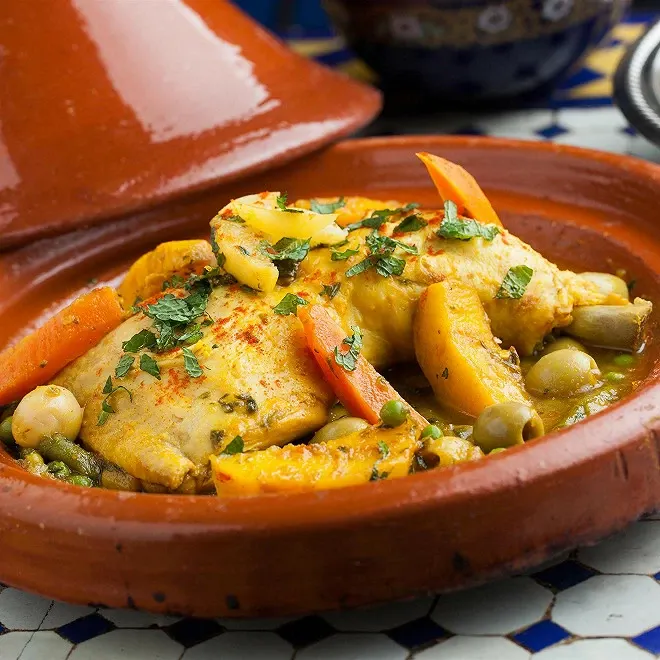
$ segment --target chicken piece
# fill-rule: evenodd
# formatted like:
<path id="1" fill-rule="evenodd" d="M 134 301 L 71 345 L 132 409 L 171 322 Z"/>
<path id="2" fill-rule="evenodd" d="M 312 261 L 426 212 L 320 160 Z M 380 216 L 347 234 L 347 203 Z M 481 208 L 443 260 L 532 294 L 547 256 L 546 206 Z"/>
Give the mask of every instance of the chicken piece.
<path id="1" fill-rule="evenodd" d="M 589 300 L 600 302 L 594 286 L 560 270 L 503 228 L 491 241 L 479 237 L 466 240 L 439 238 L 436 233 L 444 215 L 440 212 L 421 213 L 427 226 L 414 232 L 395 235 L 408 249 L 396 248 L 396 258 L 406 259 L 403 274 L 384 277 L 376 271 L 377 254 L 368 255 L 374 240 L 371 228 L 358 229 L 350 233 L 347 246 L 313 249 L 301 263 L 296 279 L 287 287 L 279 285 L 271 292 L 255 292 L 235 284 L 218 286 L 211 291 L 206 311 L 213 323 L 201 328 L 202 338 L 190 347 L 202 368 L 201 378 L 187 376 L 181 348 L 152 356 L 160 366 L 160 380 L 134 366 L 122 378 L 115 378 L 115 368 L 124 354 L 121 344 L 153 324 L 142 312 L 130 318 L 85 355 L 64 369 L 54 382 L 71 390 L 85 410 L 81 436 L 83 443 L 137 478 L 175 490 L 182 487 L 204 490 L 210 486 L 209 456 L 219 455 L 236 436 L 241 436 L 246 451 L 281 445 L 314 432 L 324 424 L 334 397 L 306 346 L 300 322 L 293 316 L 278 316 L 272 309 L 290 292 L 309 302 L 331 306 L 348 334 L 352 324 L 361 327 L 364 337 L 363 356 L 378 368 L 414 360 L 413 317 L 422 292 L 432 283 L 454 279 L 477 292 L 490 320 L 492 331 L 507 347 L 512 345 L 526 355 L 554 328 L 568 325 L 576 292 L 588 291 Z M 520 299 L 499 299 L 495 297 L 509 268 L 523 263 L 533 269 L 533 277 Z M 132 401 L 122 389 L 108 397 L 114 411 L 103 425 L 98 425 L 108 375 L 131 392 Z M 382 225 L 379 236 L 392 236 L 402 218 L 401 213 Z M 368 258 L 370 267 L 348 278 L 347 271 Z M 333 252 L 355 249 L 359 252 L 345 260 L 332 259 Z M 323 287 L 339 283 L 340 289 L 332 299 L 323 294 Z M 214 226 L 227 221 L 216 217 Z"/>

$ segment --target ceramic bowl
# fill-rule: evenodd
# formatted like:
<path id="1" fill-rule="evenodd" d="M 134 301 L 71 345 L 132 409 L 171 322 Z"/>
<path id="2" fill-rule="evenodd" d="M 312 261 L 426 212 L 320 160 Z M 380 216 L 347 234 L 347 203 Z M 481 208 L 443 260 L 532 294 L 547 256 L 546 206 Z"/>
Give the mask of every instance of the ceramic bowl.
<path id="1" fill-rule="evenodd" d="M 48 234 L 59 233 L 162 202 L 283 162 L 331 142 L 369 122 L 381 107 L 379 93 L 293 53 L 226 0 L 118 1 L 80 0 L 49 0 L 47 12 L 41 3 L 22 0 L 3 0 L 0 4 L 0 25 L 2 106 L 0 110 L 0 250 Z"/>
<path id="2" fill-rule="evenodd" d="M 518 103 L 524 98 L 547 95 L 571 67 L 595 47 L 620 19 L 629 0 L 522 0 L 502 2 L 491 0 L 323 0 L 338 30 L 345 35 L 351 48 L 377 72 L 389 103 L 409 109 L 412 103 L 427 107 L 436 100 L 444 102 L 431 108 L 449 110 L 446 102 L 453 100 L 480 102 L 515 98 Z"/>
<path id="3" fill-rule="evenodd" d="M 201 616 L 282 615 L 366 604 L 472 585 L 533 566 L 579 544 L 595 542 L 660 504 L 660 345 L 650 341 L 652 371 L 634 395 L 579 424 L 484 461 L 333 491 L 233 499 L 127 493 L 80 488 L 43 480 L 19 469 L 5 454 L 0 461 L 0 535 L 3 551 L 0 582 L 64 600 Z M 635 159 L 550 144 L 461 137 L 409 137 L 348 141 L 274 171 L 201 194 L 197 198 L 31 246 L 0 257 L 0 288 L 1 346 L 71 296 L 92 285 L 87 280 L 112 281 L 137 255 L 166 239 L 207 234 L 209 218 L 232 196 L 264 189 L 287 190 L 291 197 L 357 193 L 437 204 L 436 192 L 414 153 L 424 149 L 460 163 L 478 178 L 507 226 L 551 258 L 589 271 L 622 266 L 637 281 L 635 292 L 660 304 L 660 225 L 656 222 L 660 168 Z"/>

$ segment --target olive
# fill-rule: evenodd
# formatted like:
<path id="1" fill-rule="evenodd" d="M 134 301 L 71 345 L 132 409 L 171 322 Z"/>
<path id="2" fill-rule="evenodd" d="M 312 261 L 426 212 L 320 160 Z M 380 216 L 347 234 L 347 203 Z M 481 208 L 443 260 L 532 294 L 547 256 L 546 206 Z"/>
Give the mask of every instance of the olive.
<path id="1" fill-rule="evenodd" d="M 585 347 L 578 341 L 569 337 L 560 337 L 550 342 L 542 349 L 541 355 L 544 356 L 556 351 L 567 349 L 570 350 L 575 350 L 583 352 L 586 352 Z"/>
<path id="2" fill-rule="evenodd" d="M 9 416 L 3 420 L 0 424 L 0 441 L 7 443 L 13 443 L 13 439 L 12 426 L 13 417 Z"/>
<path id="3" fill-rule="evenodd" d="M 598 272 L 586 272 L 580 274 L 580 277 L 596 285 L 600 292 L 605 295 L 614 294 L 618 295 L 628 300 L 629 296 L 628 284 L 622 279 L 613 274 Z"/>
<path id="4" fill-rule="evenodd" d="M 406 420 L 408 415 L 408 411 L 405 405 L 400 400 L 390 400 L 383 405 L 380 412 L 380 416 L 382 423 L 386 426 L 394 428 L 403 424 Z"/>
<path id="5" fill-rule="evenodd" d="M 343 417 L 334 421 L 328 423 L 316 432 L 309 443 L 323 443 L 343 437 L 363 430 L 369 426 L 368 422 L 363 419 L 355 417 Z"/>
<path id="6" fill-rule="evenodd" d="M 506 448 L 526 442 L 544 434 L 544 425 L 538 413 L 530 406 L 524 403 L 516 402 L 506 402 L 492 405 L 485 408 L 478 417 L 473 428 L 473 442 L 487 454 L 496 449 Z"/>
<path id="7" fill-rule="evenodd" d="M 561 349 L 540 358 L 529 370 L 526 377 L 526 385 L 528 390 L 534 394 L 555 397 L 569 396 L 588 390 L 597 384 L 600 372 L 594 359 L 585 352 L 569 349 Z"/>
<path id="8" fill-rule="evenodd" d="M 328 421 L 332 422 L 345 417 L 350 416 L 347 410 L 341 403 L 337 402 L 330 408 L 329 414 Z"/>

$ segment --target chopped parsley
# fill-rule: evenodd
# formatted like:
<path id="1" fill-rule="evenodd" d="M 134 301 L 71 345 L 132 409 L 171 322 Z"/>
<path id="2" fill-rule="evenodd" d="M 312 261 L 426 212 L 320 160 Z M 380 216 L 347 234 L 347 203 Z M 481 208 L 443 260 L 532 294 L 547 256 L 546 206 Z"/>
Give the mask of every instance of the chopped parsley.
<path id="1" fill-rule="evenodd" d="M 380 473 L 378 471 L 377 466 L 374 465 L 371 472 L 370 481 L 374 481 L 383 480 L 388 478 L 389 474 L 388 472 L 384 472 Z"/>
<path id="2" fill-rule="evenodd" d="M 237 248 L 244 256 L 251 256 L 251 253 L 245 247 L 238 245 Z"/>
<path id="3" fill-rule="evenodd" d="M 234 214 L 229 216 L 223 217 L 223 221 L 224 220 L 236 223 L 243 224 L 245 223 L 245 221 L 241 216 Z"/>
<path id="4" fill-rule="evenodd" d="M 102 393 L 106 395 L 101 404 L 101 411 L 98 418 L 97 425 L 100 426 L 104 425 L 108 421 L 109 415 L 116 412 L 109 401 L 110 397 L 116 392 L 123 389 L 128 395 L 132 402 L 132 393 L 125 386 L 113 386 L 112 379 L 109 375 L 103 387 Z"/>
<path id="5" fill-rule="evenodd" d="M 265 242 L 261 244 L 260 249 L 263 254 L 274 261 L 291 260 L 301 262 L 307 255 L 311 245 L 310 239 L 282 238 L 272 246 Z"/>
<path id="6" fill-rule="evenodd" d="M 145 353 L 140 356 L 140 369 L 145 372 L 153 376 L 159 380 L 161 380 L 160 369 L 159 365 L 154 358 Z"/>
<path id="7" fill-rule="evenodd" d="M 436 234 L 442 238 L 462 240 L 466 241 L 476 237 L 480 237 L 488 241 L 492 241 L 496 235 L 500 233 L 499 229 L 494 225 L 483 224 L 473 219 L 459 218 L 457 210 L 457 205 L 453 202 L 449 200 L 444 202 L 445 215 Z"/>
<path id="8" fill-rule="evenodd" d="M 308 301 L 292 293 L 287 293 L 283 298 L 273 309 L 274 313 L 285 316 L 291 314 L 295 315 L 297 311 L 297 307 L 301 305 L 309 305 Z"/>
<path id="9" fill-rule="evenodd" d="M 331 261 L 343 261 L 359 253 L 359 249 L 353 249 L 349 248 L 344 251 L 331 250 Z"/>
<path id="10" fill-rule="evenodd" d="M 378 443 L 378 447 L 381 455 L 381 458 L 384 459 L 388 457 L 390 453 L 390 450 L 388 445 L 382 440 L 381 439 Z"/>
<path id="11" fill-rule="evenodd" d="M 251 396 L 247 394 L 238 394 L 235 398 L 244 403 L 245 409 L 248 414 L 252 414 L 257 412 L 258 406 L 256 400 Z"/>
<path id="12" fill-rule="evenodd" d="M 127 353 L 135 353 L 144 348 L 152 348 L 156 343 L 157 339 L 155 334 L 149 330 L 143 329 L 127 341 L 122 343 L 122 349 Z"/>
<path id="13" fill-rule="evenodd" d="M 244 440 L 240 435 L 236 435 L 232 440 L 224 449 L 221 454 L 228 455 L 233 455 L 243 453 L 244 449 Z"/>
<path id="14" fill-rule="evenodd" d="M 132 355 L 124 354 L 119 361 L 115 369 L 115 376 L 118 378 L 124 377 L 130 370 L 133 364 L 135 359 Z"/>
<path id="15" fill-rule="evenodd" d="M 344 197 L 340 197 L 336 202 L 322 203 L 314 199 L 310 200 L 310 207 L 312 212 L 322 214 L 330 214 L 336 212 L 337 210 L 345 205 Z"/>
<path id="16" fill-rule="evenodd" d="M 352 277 L 364 272 L 373 267 L 380 276 L 387 277 L 402 274 L 406 264 L 405 260 L 392 254 L 398 248 L 410 254 L 417 254 L 417 248 L 387 236 L 379 234 L 375 229 L 365 240 L 371 254 L 362 261 L 349 268 L 345 273 L 346 277 Z"/>
<path id="17" fill-rule="evenodd" d="M 412 214 L 403 219 L 402 222 L 393 229 L 394 233 L 407 233 L 419 230 L 427 226 L 427 221 L 417 214 Z"/>
<path id="18" fill-rule="evenodd" d="M 164 280 L 162 287 L 162 291 L 166 291 L 168 289 L 174 289 L 181 288 L 185 283 L 185 279 L 181 276 L 175 273 L 170 280 Z"/>
<path id="19" fill-rule="evenodd" d="M 184 358 L 184 367 L 188 375 L 192 378 L 198 378 L 203 375 L 203 371 L 199 364 L 198 360 L 194 354 L 189 348 L 183 347 L 182 350 Z"/>
<path id="20" fill-rule="evenodd" d="M 287 207 L 287 196 L 288 198 L 286 191 L 276 198 L 276 203 L 278 208 L 282 211 L 292 213 L 303 213 L 303 210 L 297 209 L 292 209 Z"/>
<path id="21" fill-rule="evenodd" d="M 419 207 L 419 204 L 415 203 L 409 203 L 402 207 L 394 209 L 385 209 L 373 211 L 370 216 L 359 221 L 346 226 L 346 228 L 349 232 L 364 227 L 375 229 L 377 229 L 389 219 L 390 217 L 406 213 Z"/>
<path id="22" fill-rule="evenodd" d="M 449 376 L 449 371 L 447 367 L 446 366 L 441 375 L 442 378 L 446 380 Z"/>
<path id="23" fill-rule="evenodd" d="M 356 326 L 351 326 L 352 335 L 343 339 L 342 344 L 348 346 L 348 351 L 341 351 L 339 346 L 334 348 L 334 359 L 337 364 L 348 371 L 356 371 L 359 354 L 363 344 L 363 337 L 360 328 Z"/>
<path id="24" fill-rule="evenodd" d="M 327 296 L 329 300 L 332 300 L 338 293 L 340 289 L 341 285 L 339 282 L 328 285 L 323 285 L 321 291 L 321 295 Z"/>
<path id="25" fill-rule="evenodd" d="M 533 269 L 525 265 L 520 265 L 509 268 L 495 297 L 499 299 L 519 299 L 524 295 L 525 291 L 533 276 Z"/>

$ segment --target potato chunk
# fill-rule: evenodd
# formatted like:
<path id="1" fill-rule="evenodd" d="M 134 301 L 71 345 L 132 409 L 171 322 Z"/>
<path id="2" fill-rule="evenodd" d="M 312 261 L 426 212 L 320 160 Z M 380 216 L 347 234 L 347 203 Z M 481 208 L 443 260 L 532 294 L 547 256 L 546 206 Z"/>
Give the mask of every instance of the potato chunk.
<path id="1" fill-rule="evenodd" d="M 486 407 L 495 403 L 510 401 L 530 402 L 524 391 L 522 377 L 517 362 L 508 351 L 502 349 L 497 345 L 491 332 L 489 322 L 476 291 L 459 283 L 446 280 L 429 286 L 421 296 L 414 322 L 414 342 L 417 359 L 435 394 L 438 401 L 452 408 L 476 417 Z"/>
<path id="2" fill-rule="evenodd" d="M 415 452 L 420 446 L 414 424 L 407 423 L 397 428 L 372 427 L 328 442 L 309 445 L 287 445 L 283 447 L 271 447 L 265 450 L 232 455 L 211 456 L 211 465 L 218 496 L 254 495 L 264 493 L 305 491 L 344 487 L 384 478 L 395 478 L 407 475 Z"/>

